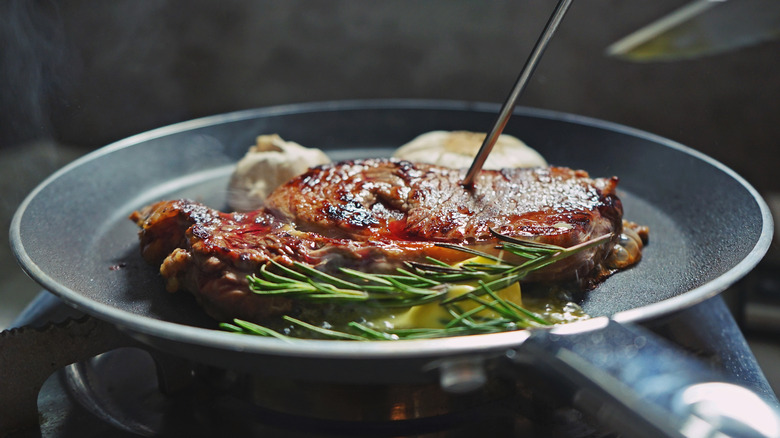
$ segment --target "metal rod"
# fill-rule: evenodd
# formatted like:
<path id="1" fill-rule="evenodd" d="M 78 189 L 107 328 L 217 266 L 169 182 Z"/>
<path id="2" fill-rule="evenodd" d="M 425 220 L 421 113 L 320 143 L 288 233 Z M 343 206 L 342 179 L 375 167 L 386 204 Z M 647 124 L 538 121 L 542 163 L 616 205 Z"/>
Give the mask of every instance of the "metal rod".
<path id="1" fill-rule="evenodd" d="M 544 29 L 520 74 L 510 94 L 504 103 L 498 117 L 491 130 L 483 142 L 467 174 L 461 184 L 468 188 L 473 187 L 476 176 L 480 171 L 493 147 L 504 128 L 515 106 L 517 100 L 535 69 L 547 45 L 573 0 L 560 0 Z"/>

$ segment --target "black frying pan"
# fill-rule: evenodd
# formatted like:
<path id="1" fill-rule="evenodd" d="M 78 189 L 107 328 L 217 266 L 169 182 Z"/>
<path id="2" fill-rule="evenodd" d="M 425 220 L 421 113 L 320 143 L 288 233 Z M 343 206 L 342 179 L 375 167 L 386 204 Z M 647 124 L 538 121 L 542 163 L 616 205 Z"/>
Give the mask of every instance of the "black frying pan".
<path id="1" fill-rule="evenodd" d="M 136 227 L 126 216 L 135 209 L 161 199 L 189 197 L 217 208 L 225 208 L 225 188 L 233 166 L 259 134 L 279 133 L 285 139 L 328 151 L 334 160 L 384 155 L 421 133 L 433 130 L 485 130 L 493 123 L 498 106 L 458 102 L 392 100 L 320 103 L 266 108 L 204 118 L 151 131 L 111 144 L 72 163 L 48 178 L 22 203 L 11 225 L 11 244 L 24 270 L 32 277 L 73 307 L 116 325 L 144 343 L 200 362 L 290 378 L 356 383 L 418 382 L 435 378 L 437 366 L 466 358 L 473 362 L 488 361 L 514 350 L 531 335 L 526 331 L 434 340 L 389 342 L 309 341 L 286 343 L 275 339 L 235 335 L 215 330 L 216 325 L 184 294 L 166 294 L 156 270 L 140 260 Z M 767 206 L 753 188 L 731 170 L 700 153 L 660 137 L 618 125 L 577 116 L 519 108 L 504 129 L 539 151 L 552 164 L 588 170 L 592 176 L 618 176 L 626 218 L 650 226 L 650 241 L 640 265 L 611 277 L 588 295 L 582 303 L 585 312 L 623 322 L 640 321 L 677 311 L 716 295 L 752 269 L 764 255 L 771 241 L 772 223 Z"/>

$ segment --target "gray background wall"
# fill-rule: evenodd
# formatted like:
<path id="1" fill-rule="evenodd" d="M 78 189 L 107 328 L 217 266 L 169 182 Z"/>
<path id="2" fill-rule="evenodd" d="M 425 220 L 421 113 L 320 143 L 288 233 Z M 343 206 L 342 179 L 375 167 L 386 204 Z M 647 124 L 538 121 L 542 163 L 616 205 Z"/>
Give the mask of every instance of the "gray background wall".
<path id="1" fill-rule="evenodd" d="M 556 2 L 551 0 L 473 1 L 460 0 L 334 1 L 166 0 L 159 1 L 5 0 L 0 5 L 0 225 L 7 231 L 11 213 L 35 183 L 75 156 L 129 135 L 174 122 L 217 113 L 276 104 L 337 99 L 382 98 L 433 98 L 502 102 Z M 581 0 L 574 3 L 519 104 L 602 118 L 656 133 L 705 152 L 737 170 L 764 193 L 780 191 L 780 180 L 777 176 L 780 130 L 780 43 L 773 41 L 712 57 L 673 63 L 636 64 L 604 56 L 607 45 L 688 2 L 684 0 Z M 4 240 L 0 264 L 18 273 Z M 19 289 L 21 282 L 0 289 Z"/>
<path id="2" fill-rule="evenodd" d="M 4 47 L 4 60 L 16 77 L 3 87 L 3 128 L 15 123 L 14 139 L 6 132 L 5 144 L 47 133 L 62 143 L 95 147 L 138 132 L 180 120 L 232 110 L 283 103 L 336 99 L 403 97 L 503 101 L 536 38 L 555 4 L 554 0 L 470 1 L 463 0 L 341 1 L 207 1 L 37 1 L 8 0 L 5 4 L 10 40 Z M 613 41 L 688 2 L 681 0 L 581 0 L 573 4 L 520 104 L 588 115 L 645 129 L 690 145 L 726 162 L 762 188 L 780 189 L 774 170 L 779 151 L 780 86 L 778 41 L 704 59 L 674 63 L 634 64 L 604 56 L 604 49 Z"/>

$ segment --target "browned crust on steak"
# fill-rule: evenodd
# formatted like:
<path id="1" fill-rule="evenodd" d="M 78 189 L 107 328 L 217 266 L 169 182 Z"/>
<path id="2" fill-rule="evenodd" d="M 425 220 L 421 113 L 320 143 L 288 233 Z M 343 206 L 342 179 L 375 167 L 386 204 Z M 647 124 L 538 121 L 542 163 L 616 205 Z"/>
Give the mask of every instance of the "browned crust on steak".
<path id="1" fill-rule="evenodd" d="M 397 240 L 436 241 L 467 244 L 495 239 L 489 229 L 514 237 L 532 238 L 567 247 L 583 240 L 581 234 L 601 233 L 596 229 L 605 219 L 607 232 L 617 229 L 622 215 L 622 207 L 614 192 L 618 179 L 591 179 L 585 171 L 557 167 L 492 171 L 481 171 L 472 191 L 460 185 L 466 170 L 451 169 L 433 165 L 394 160 L 374 159 L 339 163 L 315 167 L 274 191 L 266 201 L 266 206 L 282 217 L 292 218 L 299 229 L 321 233 L 328 236 L 357 239 L 378 238 Z"/>
<path id="2" fill-rule="evenodd" d="M 268 199 L 265 208 L 249 213 L 222 213 L 195 202 L 184 200 L 159 202 L 134 213 L 129 217 L 139 225 L 142 256 L 150 263 L 159 266 L 169 291 L 189 290 L 212 317 L 223 320 L 237 318 L 258 321 L 291 311 L 295 303 L 288 298 L 252 294 L 245 278 L 271 261 L 289 265 L 297 261 L 331 272 L 344 265 L 361 270 L 389 271 L 406 261 L 421 261 L 430 256 L 449 263 L 469 257 L 463 252 L 437 247 L 438 242 L 454 243 L 492 252 L 498 242 L 489 230 L 493 229 L 505 235 L 568 247 L 612 232 L 615 237 L 610 243 L 583 252 L 534 273 L 532 281 L 560 280 L 586 276 L 603 262 L 622 229 L 622 206 L 615 193 L 617 178 L 591 179 L 586 172 L 562 168 L 518 169 L 481 172 L 472 191 L 459 185 L 464 172 L 437 166 L 393 160 L 359 160 L 316 167 L 276 190 Z"/>

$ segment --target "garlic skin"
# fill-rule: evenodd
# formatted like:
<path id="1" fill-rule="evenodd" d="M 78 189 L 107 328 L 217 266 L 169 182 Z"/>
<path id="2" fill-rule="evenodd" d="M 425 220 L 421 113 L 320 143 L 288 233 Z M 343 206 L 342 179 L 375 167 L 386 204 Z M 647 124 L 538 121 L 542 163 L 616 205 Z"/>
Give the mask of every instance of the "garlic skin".
<path id="1" fill-rule="evenodd" d="M 251 146 L 244 157 L 239 161 L 231 177 L 228 188 L 228 205 L 232 210 L 242 212 L 254 210 L 262 206 L 266 197 L 276 188 L 296 176 L 300 175 L 309 168 L 317 165 L 329 163 L 330 159 L 324 152 L 315 148 L 308 148 L 294 142 L 286 141 L 276 134 L 257 136 L 255 145 Z"/>
<path id="2" fill-rule="evenodd" d="M 487 134 L 464 131 L 432 131 L 423 134 L 397 149 L 394 153 L 393 157 L 415 162 L 421 162 L 454 168 L 469 168 Z M 539 153 L 514 136 L 501 134 L 484 164 L 483 169 L 496 169 L 518 167 L 547 167 L 547 162 Z"/>

